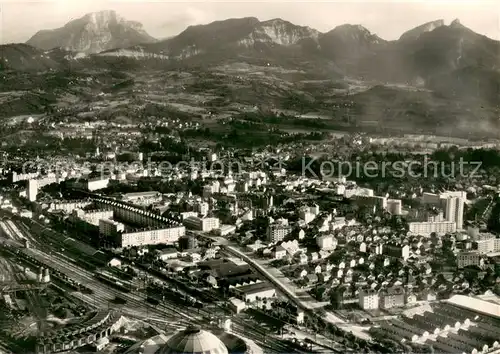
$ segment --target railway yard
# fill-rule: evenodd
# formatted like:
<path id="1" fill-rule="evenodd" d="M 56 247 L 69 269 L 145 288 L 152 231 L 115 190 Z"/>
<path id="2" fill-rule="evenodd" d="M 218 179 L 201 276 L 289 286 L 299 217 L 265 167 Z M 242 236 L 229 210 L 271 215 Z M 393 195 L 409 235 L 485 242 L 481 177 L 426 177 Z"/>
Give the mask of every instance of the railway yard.
<path id="1" fill-rule="evenodd" d="M 1 284 L 6 302 L 12 302 L 12 307 L 5 313 L 14 314 L 7 319 L 5 314 L 0 323 L 4 339 L 0 343 L 0 349 L 4 352 L 17 352 L 23 348 L 34 348 L 46 340 L 39 338 L 46 333 L 53 333 L 65 328 L 66 322 L 97 310 L 113 311 L 128 319 L 138 320 L 152 326 L 170 331 L 177 331 L 191 324 L 202 326 L 213 326 L 221 319 L 231 317 L 232 332 L 250 339 L 266 352 L 302 352 L 301 347 L 283 339 L 270 328 L 263 325 L 257 325 L 258 321 L 250 316 L 232 316 L 228 308 L 216 295 L 204 292 L 189 295 L 171 284 L 168 278 L 138 265 L 132 267 L 140 276 L 145 286 L 141 289 L 122 279 L 118 280 L 105 267 L 99 259 L 77 251 L 77 247 L 69 249 L 67 235 L 59 233 L 37 221 L 10 214 L 3 216 L 0 226 L 0 241 L 2 245 L 0 257 Z M 315 348 L 317 352 L 332 351 L 318 344 Z M 44 277 L 50 274 L 50 282 L 44 283 Z M 62 343 L 60 349 L 65 349 Z"/>

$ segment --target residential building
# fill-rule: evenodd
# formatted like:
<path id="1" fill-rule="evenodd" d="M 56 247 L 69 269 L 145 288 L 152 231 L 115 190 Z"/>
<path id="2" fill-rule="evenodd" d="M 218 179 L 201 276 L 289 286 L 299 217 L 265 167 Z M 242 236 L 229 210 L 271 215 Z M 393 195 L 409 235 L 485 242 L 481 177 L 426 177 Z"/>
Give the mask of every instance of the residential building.
<path id="1" fill-rule="evenodd" d="M 372 289 L 364 289 L 359 292 L 359 305 L 362 309 L 367 310 L 371 310 L 378 309 L 379 307 L 379 295 L 377 291 Z"/>
<path id="2" fill-rule="evenodd" d="M 456 223 L 456 230 L 463 230 L 463 217 L 465 201 L 467 200 L 466 192 L 462 191 L 446 191 L 439 194 L 427 193 L 423 193 L 422 200 L 423 204 L 432 205 L 442 208 L 444 211 L 444 217 L 446 221 Z"/>
<path id="3" fill-rule="evenodd" d="M 356 204 L 364 206 L 376 208 L 374 209 L 378 210 L 386 210 L 387 208 L 387 199 L 386 197 L 376 196 L 355 195 L 352 197 Z"/>
<path id="4" fill-rule="evenodd" d="M 493 234 L 492 237 L 488 238 L 484 237 L 483 239 L 479 239 L 474 242 L 473 245 L 473 249 L 477 249 L 477 250 L 480 254 L 484 254 L 500 252 L 500 238 L 496 238 Z"/>
<path id="5" fill-rule="evenodd" d="M 484 264 L 484 260 L 482 255 L 477 252 L 462 252 L 457 254 L 457 266 L 460 270 L 468 266 L 476 266 L 480 267 Z"/>
<path id="6" fill-rule="evenodd" d="M 290 225 L 281 223 L 280 222 L 276 222 L 269 225 L 266 232 L 268 242 L 275 243 L 281 241 L 293 231 L 293 229 Z"/>
<path id="7" fill-rule="evenodd" d="M 387 199 L 387 211 L 393 215 L 401 215 L 402 213 L 402 201 L 398 199 Z"/>
<path id="8" fill-rule="evenodd" d="M 180 237 L 185 235 L 185 226 L 174 226 L 172 227 L 157 229 L 145 229 L 121 233 L 116 236 L 115 241 L 116 246 L 121 247 L 143 246 L 147 245 L 164 244 L 172 244 L 178 241 Z"/>
<path id="9" fill-rule="evenodd" d="M 207 202 L 201 202 L 196 205 L 196 208 L 198 212 L 201 216 L 206 216 L 210 210 L 209 205 Z"/>
<path id="10" fill-rule="evenodd" d="M 96 198 L 94 199 L 95 204 L 104 209 L 108 209 L 113 211 L 113 219 L 129 224 L 151 228 L 159 228 L 168 227 L 176 225 L 180 225 L 178 221 L 144 210 L 140 208 L 125 204 L 119 201 L 102 198 Z"/>
<path id="11" fill-rule="evenodd" d="M 126 202 L 135 204 L 140 205 L 148 205 L 161 201 L 162 197 L 162 194 L 156 191 L 152 191 L 148 192 L 144 192 L 130 193 L 125 194 L 122 196 L 122 200 Z"/>
<path id="12" fill-rule="evenodd" d="M 102 189 L 107 188 L 109 184 L 109 178 L 103 178 L 105 179 L 98 178 L 96 179 L 88 179 L 85 183 L 85 188 L 89 191 L 94 191 Z"/>
<path id="13" fill-rule="evenodd" d="M 29 179 L 28 182 L 28 187 L 27 194 L 28 200 L 32 202 L 36 201 L 37 196 L 38 192 L 38 181 L 34 179 Z"/>
<path id="14" fill-rule="evenodd" d="M 332 235 L 321 235 L 323 236 L 319 236 L 316 238 L 316 242 L 318 246 L 321 250 L 335 250 L 338 244 L 338 242 L 336 238 Z"/>
<path id="15" fill-rule="evenodd" d="M 380 297 L 380 307 L 384 309 L 389 309 L 395 307 L 401 307 L 405 305 L 405 290 L 401 287 L 398 286 L 382 290 L 379 295 Z"/>
<path id="16" fill-rule="evenodd" d="M 219 236 L 225 236 L 233 234 L 236 232 L 236 226 L 234 225 L 229 225 L 225 224 L 227 225 L 221 225 L 217 232 Z"/>
<path id="17" fill-rule="evenodd" d="M 273 254 L 273 258 L 276 259 L 282 259 L 286 257 L 287 253 L 286 249 L 279 245 L 274 248 Z"/>
<path id="18" fill-rule="evenodd" d="M 432 233 L 441 234 L 451 233 L 456 232 L 456 223 L 451 221 L 445 221 L 441 222 L 412 222 L 408 223 L 409 227 L 409 231 L 415 234 L 424 236 L 428 236 Z"/>
<path id="19" fill-rule="evenodd" d="M 386 243 L 388 244 L 384 244 L 383 250 L 383 254 L 396 258 L 401 259 L 405 261 L 409 258 L 410 254 L 410 249 L 409 245 L 404 245 L 400 243 Z"/>
<path id="20" fill-rule="evenodd" d="M 99 222 L 99 233 L 107 237 L 111 237 L 117 235 L 115 234 L 121 233 L 125 231 L 125 225 L 116 221 L 108 219 L 100 219 Z"/>
<path id="21" fill-rule="evenodd" d="M 198 230 L 204 232 L 209 232 L 216 229 L 219 229 L 220 225 L 220 220 L 217 218 L 203 218 L 191 216 L 183 220 L 183 224 L 189 229 Z"/>

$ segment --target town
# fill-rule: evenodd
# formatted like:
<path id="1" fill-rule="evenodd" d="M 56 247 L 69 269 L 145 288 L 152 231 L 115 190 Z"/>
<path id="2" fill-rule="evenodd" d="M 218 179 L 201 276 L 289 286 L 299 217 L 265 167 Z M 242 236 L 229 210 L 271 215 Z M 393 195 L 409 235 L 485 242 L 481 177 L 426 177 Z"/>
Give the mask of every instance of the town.
<path id="1" fill-rule="evenodd" d="M 297 168 L 299 154 L 332 150 L 340 141 L 322 142 L 301 151 L 296 144 L 247 150 L 202 147 L 189 149 L 172 162 L 151 159 L 151 152 L 119 151 L 111 137 L 107 140 L 90 139 L 93 149 L 83 158 L 54 155 L 45 159 L 13 159 L 5 152 L 1 201 L 2 273 L 4 320 L 2 348 L 13 350 L 30 345 L 33 351 L 47 353 L 90 347 L 103 352 L 122 350 L 127 353 L 149 345 L 148 353 L 172 344 L 164 333 L 216 335 L 227 352 L 318 352 L 391 351 L 496 352 L 499 320 L 500 239 L 495 235 L 500 217 L 498 188 L 481 182 L 490 178 L 484 173 L 466 182 L 466 176 L 457 176 L 458 181 L 439 185 L 430 177 L 408 187 L 380 188 L 377 178 L 369 181 L 365 176 L 333 176 L 320 169 L 313 177 Z M 364 135 L 344 136 L 340 139 L 355 152 L 388 148 Z M 75 316 L 77 323 L 61 325 Z M 128 162 L 116 158 L 127 154 Z M 31 324 L 41 333 L 29 329 Z"/>

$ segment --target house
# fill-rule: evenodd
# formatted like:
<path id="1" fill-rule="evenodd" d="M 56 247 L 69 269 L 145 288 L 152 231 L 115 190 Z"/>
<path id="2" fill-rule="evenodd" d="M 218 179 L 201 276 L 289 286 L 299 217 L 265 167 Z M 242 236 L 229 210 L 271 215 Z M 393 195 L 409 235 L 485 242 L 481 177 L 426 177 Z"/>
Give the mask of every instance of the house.
<path id="1" fill-rule="evenodd" d="M 405 302 L 407 304 L 412 304 L 416 302 L 417 300 L 417 298 L 415 294 L 411 293 L 407 293 L 406 295 Z"/>
<path id="2" fill-rule="evenodd" d="M 422 266 L 422 272 L 427 275 L 430 275 L 432 272 L 432 266 L 431 268 L 430 264 L 426 263 Z"/>
<path id="3" fill-rule="evenodd" d="M 334 267 L 331 263 L 327 262 L 328 263 L 325 263 L 321 265 L 322 271 L 327 272 L 331 272 L 331 271 Z"/>
<path id="4" fill-rule="evenodd" d="M 321 272 L 323 273 L 319 273 L 318 276 L 319 281 L 323 283 L 327 282 L 331 277 L 331 274 L 327 272 Z"/>
<path id="5" fill-rule="evenodd" d="M 308 273 L 306 269 L 297 268 L 299 269 L 295 270 L 294 274 L 296 278 L 301 279 L 299 278 L 304 278 Z"/>
<path id="6" fill-rule="evenodd" d="M 315 274 L 307 274 L 305 278 L 308 283 L 310 284 L 314 284 L 318 282 L 318 280 L 319 280 L 317 275 Z"/>
<path id="7" fill-rule="evenodd" d="M 201 255 L 198 253 L 194 252 L 189 255 L 190 260 L 195 263 L 200 261 L 201 259 Z"/>
<path id="8" fill-rule="evenodd" d="M 333 276 L 334 276 L 339 279 L 341 279 L 343 277 L 344 273 L 343 269 L 336 268 L 332 270 L 332 272 Z"/>
<path id="9" fill-rule="evenodd" d="M 316 252 L 314 252 L 310 254 L 310 257 L 311 261 L 317 261 L 319 258 L 319 254 Z"/>
<path id="10" fill-rule="evenodd" d="M 437 299 L 437 295 L 435 291 L 431 290 L 433 289 L 425 288 L 420 294 L 420 299 L 426 301 L 434 301 Z"/>
<path id="11" fill-rule="evenodd" d="M 314 273 L 317 274 L 321 273 L 322 271 L 322 270 L 320 265 L 316 265 L 318 266 L 314 267 Z"/>
<path id="12" fill-rule="evenodd" d="M 111 259 L 108 263 L 108 266 L 111 267 L 121 268 L 122 264 L 121 260 L 117 258 L 115 258 Z"/>
<path id="13" fill-rule="evenodd" d="M 273 258 L 277 260 L 278 260 L 282 259 L 286 257 L 287 253 L 286 249 L 280 245 L 278 246 L 276 246 L 273 251 Z"/>
<path id="14" fill-rule="evenodd" d="M 350 269 L 350 268 L 345 271 L 344 272 L 345 282 L 348 283 L 352 281 L 353 271 L 354 270 Z"/>
<path id="15" fill-rule="evenodd" d="M 204 280 L 210 285 L 214 288 L 216 288 L 218 287 L 218 283 L 217 279 L 213 276 L 214 275 L 208 274 Z"/>
<path id="16" fill-rule="evenodd" d="M 237 314 L 243 311 L 246 307 L 246 303 L 238 298 L 232 297 L 229 299 L 229 308 Z"/>
<path id="17" fill-rule="evenodd" d="M 299 255 L 299 263 L 302 264 L 307 264 L 308 262 L 308 258 L 306 254 L 303 253 Z"/>
<path id="18" fill-rule="evenodd" d="M 207 259 L 211 259 L 215 258 L 218 251 L 216 248 L 210 248 L 206 249 L 204 256 Z"/>
<path id="19" fill-rule="evenodd" d="M 160 252 L 157 258 L 163 261 L 166 261 L 170 259 L 174 259 L 178 257 L 178 253 L 176 249 L 174 248 L 168 248 L 161 251 Z"/>

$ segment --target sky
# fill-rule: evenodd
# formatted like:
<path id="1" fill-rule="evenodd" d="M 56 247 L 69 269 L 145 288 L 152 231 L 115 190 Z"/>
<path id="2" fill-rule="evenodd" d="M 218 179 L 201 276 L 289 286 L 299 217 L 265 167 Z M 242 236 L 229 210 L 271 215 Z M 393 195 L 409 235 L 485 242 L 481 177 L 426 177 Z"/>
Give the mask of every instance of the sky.
<path id="1" fill-rule="evenodd" d="M 0 0 L 0 43 L 25 42 L 39 30 L 61 27 L 71 20 L 81 17 L 87 13 L 104 10 L 115 10 L 118 14 L 127 19 L 141 22 L 148 33 L 154 37 L 161 39 L 178 34 L 189 25 L 203 24 L 222 19 L 253 16 L 261 20 L 266 20 L 279 17 L 295 24 L 308 26 L 324 32 L 344 23 L 361 24 L 372 32 L 387 40 L 397 39 L 402 33 L 423 23 L 443 18 L 446 24 L 457 18 L 464 25 L 479 33 L 500 40 L 500 1 L 491 0 L 459 1 L 434 0 L 406 1 L 358 1 L 354 0 L 334 1 L 291 1 L 275 0 L 244 2 L 240 1 L 205 1 L 125 0 Z"/>

